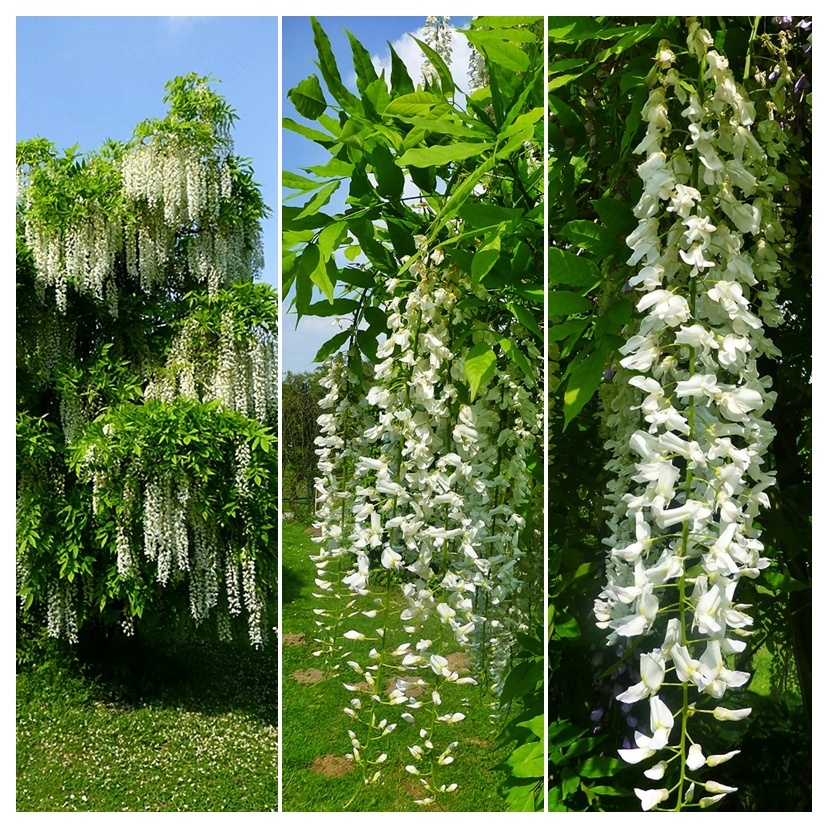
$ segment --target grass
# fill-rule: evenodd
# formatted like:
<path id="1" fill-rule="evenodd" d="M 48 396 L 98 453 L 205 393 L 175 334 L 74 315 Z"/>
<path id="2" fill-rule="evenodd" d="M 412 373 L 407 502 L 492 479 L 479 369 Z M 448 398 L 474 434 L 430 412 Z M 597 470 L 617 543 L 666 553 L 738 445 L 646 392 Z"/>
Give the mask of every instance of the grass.
<path id="1" fill-rule="evenodd" d="M 257 652 L 243 641 L 233 645 L 193 642 L 170 645 L 145 640 L 133 643 L 125 660 L 107 656 L 82 662 L 67 646 L 51 645 L 41 651 L 41 657 L 17 674 L 17 811 L 272 811 L 278 806 L 277 711 L 278 696 L 276 646 Z"/>
<path id="2" fill-rule="evenodd" d="M 351 749 L 348 733 L 350 719 L 342 712 L 355 694 L 343 688 L 343 682 L 359 680 L 344 663 L 339 678 L 323 678 L 320 660 L 312 656 L 316 631 L 314 609 L 318 603 L 312 596 L 316 571 L 308 557 L 317 548 L 301 524 L 285 524 L 282 537 L 283 733 L 283 807 L 285 811 L 349 810 L 358 811 L 414 811 L 423 809 L 413 801 L 422 797 L 422 786 L 403 768 L 413 760 L 406 747 L 418 741 L 411 725 L 402 722 L 382 744 L 389 757 L 378 784 L 366 786 L 359 770 L 343 758 Z M 446 686 L 442 693 L 445 711 L 463 711 L 467 719 L 444 728 L 451 740 L 458 740 L 454 763 L 443 769 L 438 784 L 456 782 L 458 790 L 439 799 L 430 809 L 458 811 L 502 811 L 506 806 L 497 791 L 506 774 L 498 767 L 508 754 L 511 747 L 498 742 L 498 725 L 490 720 L 491 700 L 479 686 Z M 399 708 L 385 708 L 390 722 L 396 720 Z"/>

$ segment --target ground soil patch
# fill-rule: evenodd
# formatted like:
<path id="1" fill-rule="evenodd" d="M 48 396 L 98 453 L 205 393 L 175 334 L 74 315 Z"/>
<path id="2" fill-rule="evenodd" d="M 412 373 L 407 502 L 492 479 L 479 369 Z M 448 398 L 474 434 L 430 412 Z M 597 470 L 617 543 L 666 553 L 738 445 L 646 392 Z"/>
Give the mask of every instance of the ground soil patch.
<path id="1" fill-rule="evenodd" d="M 324 673 L 320 670 L 316 668 L 312 668 L 305 670 L 299 670 L 294 672 L 290 677 L 299 683 L 306 684 L 314 684 L 322 681 L 324 677 Z"/>
<path id="2" fill-rule="evenodd" d="M 305 635 L 301 633 L 296 634 L 292 633 L 282 634 L 282 641 L 284 645 L 291 646 L 298 646 L 305 643 Z"/>
<path id="3" fill-rule="evenodd" d="M 310 768 L 312 772 L 320 774 L 327 777 L 340 777 L 348 774 L 353 768 L 353 764 L 348 760 L 343 757 L 329 754 L 323 757 L 317 757 L 313 762 Z"/>

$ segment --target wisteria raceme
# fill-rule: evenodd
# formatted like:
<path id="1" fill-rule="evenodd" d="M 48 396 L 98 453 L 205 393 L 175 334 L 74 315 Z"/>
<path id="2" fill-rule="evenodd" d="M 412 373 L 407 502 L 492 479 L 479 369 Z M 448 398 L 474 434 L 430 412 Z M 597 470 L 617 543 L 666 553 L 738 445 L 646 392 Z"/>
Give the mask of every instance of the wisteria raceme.
<path id="1" fill-rule="evenodd" d="M 321 625 L 350 642 L 371 642 L 367 665 L 352 658 L 347 662 L 359 677 L 345 688 L 358 693 L 345 711 L 354 721 L 352 758 L 365 767 L 366 782 L 379 778 L 381 760 L 372 739 L 397 726 L 387 718 L 388 708 L 402 707 L 402 722 L 418 726 L 419 737 L 409 749 L 415 762 L 407 768 L 424 786 L 423 805 L 457 785 L 435 781 L 434 770 L 452 763 L 454 742 L 440 741 L 443 728 L 465 718 L 461 711 L 445 710 L 440 689 L 444 683 L 472 683 L 471 677 L 462 677 L 446 656 L 456 648 L 473 653 L 477 676 L 498 688 L 514 632 L 527 621 L 519 601 L 525 521 L 522 511 L 532 492 L 527 461 L 540 438 L 537 388 L 529 388 L 516 366 L 506 366 L 475 399 L 463 402 L 457 386 L 466 382 L 464 360 L 472 343 L 456 336 L 472 319 L 457 300 L 472 290 L 470 282 L 455 267 L 443 266 L 443 251 L 423 249 L 408 274 L 416 280 L 412 287 L 391 279 L 387 311 L 388 337 L 378 348 L 374 375 L 365 397 L 368 404 L 349 418 L 363 430 L 356 440 L 344 439 L 339 429 L 348 413 L 347 396 L 340 396 L 344 367 L 342 356 L 331 361 L 322 407 L 318 488 L 322 553 L 316 557 L 319 589 L 339 596 L 344 606 L 337 614 L 323 608 Z M 440 623 L 436 641 L 425 625 L 436 618 Z M 340 565 L 334 577 L 332 562 Z"/>
<path id="2" fill-rule="evenodd" d="M 650 780 L 675 779 L 667 788 L 635 789 L 644 810 L 710 805 L 735 789 L 700 777 L 701 769 L 723 763 L 738 752 L 709 756 L 691 734 L 691 716 L 707 713 L 718 719 L 739 713 L 713 704 L 748 681 L 749 674 L 728 667 L 728 656 L 744 651 L 752 620 L 735 596 L 741 577 L 754 578 L 768 565 L 756 520 L 775 478 L 764 461 L 775 431 L 764 416 L 775 400 L 768 378 L 760 375 L 756 359 L 777 354 L 764 329 L 779 322 L 776 285 L 780 268 L 774 244 L 785 239 L 775 198 L 785 179 L 768 161 L 767 139 L 785 141 L 776 128 L 772 108 L 762 118 L 706 32 L 692 18 L 688 24 L 688 48 L 699 64 L 699 80 L 690 92 L 674 64 L 676 57 L 666 40 L 659 46 L 653 85 L 642 115 L 648 131 L 635 151 L 646 156 L 637 170 L 644 189 L 634 212 L 640 224 L 627 240 L 632 252 L 628 263 L 639 268 L 629 284 L 641 293 L 636 307 L 643 316 L 624 347 L 607 420 L 613 457 L 608 467 L 616 475 L 609 489 L 607 585 L 594 605 L 599 628 L 607 629 L 610 643 L 657 636 L 656 648 L 638 653 L 641 680 L 616 696 L 621 703 L 649 703 L 649 728 L 636 731 L 635 746 L 618 751 L 623 759 L 634 764 L 656 757 L 658 761 L 644 773 Z M 712 794 L 693 802 L 696 789 Z M 675 696 L 665 683 L 681 686 Z"/>
<path id="3" fill-rule="evenodd" d="M 450 17 L 442 16 L 427 16 L 423 34 L 423 41 L 433 49 L 443 60 L 447 65 L 451 63 L 453 29 L 450 23 Z M 437 70 L 427 58 L 423 64 L 422 72 L 423 82 L 434 82 L 438 79 Z"/>

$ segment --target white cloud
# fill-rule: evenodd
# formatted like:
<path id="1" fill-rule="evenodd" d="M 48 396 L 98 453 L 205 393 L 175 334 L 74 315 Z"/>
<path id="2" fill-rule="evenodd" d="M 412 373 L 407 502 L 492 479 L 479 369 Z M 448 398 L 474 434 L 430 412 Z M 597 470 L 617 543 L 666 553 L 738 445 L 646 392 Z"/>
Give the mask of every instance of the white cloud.
<path id="1" fill-rule="evenodd" d="M 412 33 L 407 33 L 395 41 L 392 46 L 404 63 L 415 85 L 422 84 L 422 68 L 425 58 L 422 51 L 416 41 L 409 35 L 413 34 L 422 41 L 426 30 L 422 27 Z M 469 83 L 468 70 L 471 48 L 467 38 L 455 29 L 452 33 L 452 45 L 451 60 L 449 67 L 455 82 L 464 95 L 469 95 Z M 385 70 L 386 79 L 390 79 L 391 67 L 390 54 L 382 59 L 377 55 L 372 55 L 372 62 L 377 73 Z"/>

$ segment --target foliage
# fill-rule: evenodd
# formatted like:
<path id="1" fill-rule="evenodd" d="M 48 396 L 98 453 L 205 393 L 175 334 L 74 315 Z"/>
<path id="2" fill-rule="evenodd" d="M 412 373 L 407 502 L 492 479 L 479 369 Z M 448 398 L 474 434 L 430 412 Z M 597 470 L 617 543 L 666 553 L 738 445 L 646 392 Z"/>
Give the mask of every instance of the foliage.
<path id="1" fill-rule="evenodd" d="M 281 436 L 282 456 L 282 478 L 283 498 L 290 512 L 296 513 L 297 507 L 310 517 L 314 500 L 313 483 L 316 465 L 316 440 L 320 433 L 317 420 L 321 412 L 319 401 L 325 393 L 320 383 L 322 373 L 318 370 L 312 373 L 286 373 L 281 383 L 282 432 Z"/>
<path id="2" fill-rule="evenodd" d="M 151 611 L 170 611 L 167 601 L 200 624 L 218 606 L 219 632 L 230 634 L 229 619 L 246 609 L 251 641 L 260 643 L 268 626 L 266 596 L 275 595 L 277 454 L 275 445 L 277 304 L 273 290 L 253 281 L 261 265 L 259 221 L 267 212 L 247 161 L 234 155 L 230 133 L 235 114 L 204 78 L 189 74 L 167 84 L 168 116 L 140 124 L 127 143 L 107 142 L 99 152 L 80 157 L 74 148 L 61 155 L 43 138 L 18 144 L 17 281 L 18 590 L 24 611 L 46 616 L 50 634 L 76 640 L 83 623 L 99 617 L 131 634 L 134 620 Z"/>
<path id="3" fill-rule="evenodd" d="M 320 70 L 287 93 L 299 114 L 318 123 L 311 127 L 286 118 L 284 125 L 327 149 L 332 158 L 325 164 L 284 173 L 283 185 L 307 199 L 300 207 L 284 206 L 284 282 L 297 315 L 334 315 L 348 320 L 347 327 L 320 349 L 318 360 L 329 359 L 322 405 L 319 476 L 321 551 L 316 557 L 322 627 L 317 641 L 332 673 L 357 641 L 373 640 L 376 654 L 355 666 L 361 684 L 384 687 L 387 676 L 414 671 L 431 700 L 419 703 L 403 679 L 386 698 L 351 684 L 354 757 L 369 783 L 380 779 L 382 741 L 395 708 L 406 722 L 419 710 L 422 742 L 409 746 L 416 763 L 407 768 L 424 786 L 421 804 L 430 804 L 457 786 L 440 782 L 454 757 L 445 731 L 464 716 L 441 707 L 458 675 L 446 667 L 445 648 L 458 645 L 472 648 L 477 676 L 498 692 L 520 647 L 514 634 L 537 624 L 541 605 L 535 588 L 541 564 L 537 500 L 540 389 L 542 218 L 543 169 L 539 155 L 543 110 L 540 18 L 479 18 L 463 33 L 485 62 L 486 85 L 463 97 L 438 47 L 420 44 L 431 66 L 417 89 L 393 49 L 390 78 L 377 74 L 364 47 L 350 35 L 358 94 L 345 87 L 322 27 L 312 19 Z M 347 185 L 344 211 L 333 212 L 334 195 Z M 437 638 L 421 631 L 436 615 L 441 619 Z M 359 618 L 359 606 L 367 617 L 383 616 L 382 628 Z M 419 634 L 418 648 L 403 642 Z"/>
<path id="4" fill-rule="evenodd" d="M 543 713 L 545 681 L 543 634 L 540 629 L 533 634 L 518 633 L 516 637 L 520 647 L 514 649 L 512 666 L 505 679 L 498 701 L 507 707 L 507 720 L 502 733 L 503 740 L 507 743 L 514 741 L 518 742 L 504 763 L 509 775 L 501 788 L 509 811 L 524 812 L 543 811 L 544 803 L 546 770 L 544 760 L 545 718 Z"/>
<path id="5" fill-rule="evenodd" d="M 550 389 L 558 388 L 550 406 L 550 611 L 565 618 L 564 633 L 551 641 L 550 714 L 561 725 L 550 741 L 551 800 L 566 809 L 611 809 L 632 807 L 628 799 L 614 796 L 632 789 L 625 771 L 593 801 L 577 797 L 585 781 L 566 760 L 568 735 L 595 731 L 588 755 L 610 752 L 638 726 L 634 711 L 614 697 L 636 679 L 637 653 L 634 647 L 613 653 L 600 645 L 586 623 L 589 599 L 599 591 L 604 557 L 594 552 L 603 534 L 602 503 L 608 475 L 594 448 L 613 433 L 599 432 L 599 403 L 608 398 L 612 376 L 620 370 L 618 349 L 629 335 L 626 325 L 636 318 L 628 281 L 635 272 L 625 240 L 637 225 L 632 210 L 645 186 L 636 173 L 633 150 L 645 133 L 642 118 L 655 74 L 653 55 L 672 53 L 682 67 L 687 54 L 685 20 L 664 17 L 647 20 L 620 18 L 549 18 L 550 203 Z M 754 583 L 740 585 L 740 600 L 753 605 L 757 634 L 734 666 L 744 669 L 765 641 L 782 664 L 794 652 L 803 698 L 810 699 L 810 653 L 801 651 L 810 635 L 810 388 L 810 20 L 800 18 L 703 19 L 701 23 L 755 102 L 760 117 L 772 105 L 785 129 L 788 151 L 774 154 L 773 144 L 763 143 L 787 185 L 780 195 L 786 237 L 780 250 L 783 277 L 778 305 L 782 316 L 772 338 L 782 354 L 776 361 L 762 359 L 761 371 L 771 376 L 780 397 L 770 416 L 777 433 L 769 451 L 771 468 L 776 468 L 779 485 L 769 491 L 772 507 L 761 515 L 762 540 L 773 567 Z M 792 724 L 803 712 L 791 709 Z M 583 694 L 568 691 L 583 685 Z"/>

